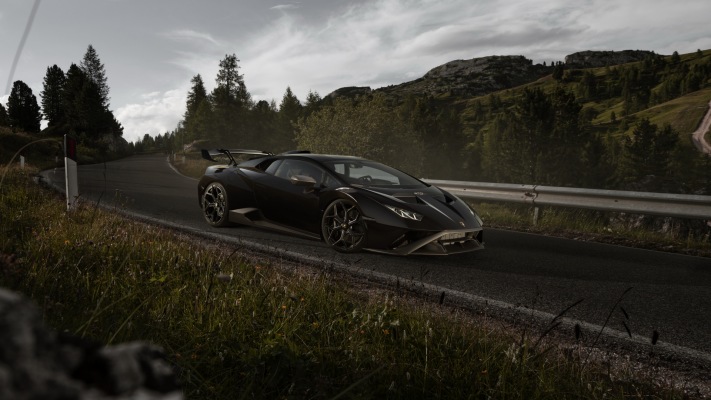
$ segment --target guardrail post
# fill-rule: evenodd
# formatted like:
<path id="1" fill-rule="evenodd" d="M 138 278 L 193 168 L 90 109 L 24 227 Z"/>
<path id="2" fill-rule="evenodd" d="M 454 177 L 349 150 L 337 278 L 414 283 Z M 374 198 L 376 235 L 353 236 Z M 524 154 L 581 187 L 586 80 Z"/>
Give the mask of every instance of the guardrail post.
<path id="1" fill-rule="evenodd" d="M 67 211 L 70 211 L 75 208 L 77 200 L 79 195 L 78 190 L 77 165 L 77 146 L 76 139 L 68 135 L 64 135 L 65 185 L 67 207 Z"/>
<path id="2" fill-rule="evenodd" d="M 533 218 L 533 226 L 536 226 L 538 221 L 539 215 L 539 207 L 534 207 Z"/>

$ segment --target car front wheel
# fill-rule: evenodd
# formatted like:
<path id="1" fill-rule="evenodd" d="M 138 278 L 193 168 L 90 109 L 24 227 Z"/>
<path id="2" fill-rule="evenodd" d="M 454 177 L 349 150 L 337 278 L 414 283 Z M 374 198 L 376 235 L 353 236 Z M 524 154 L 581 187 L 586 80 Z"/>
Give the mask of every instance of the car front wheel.
<path id="1" fill-rule="evenodd" d="M 363 220 L 361 212 L 353 201 L 341 199 L 333 202 L 327 207 L 322 217 L 321 230 L 325 242 L 334 249 L 340 252 L 349 253 L 360 251 L 365 241 L 367 230 L 367 226 Z"/>
<path id="2" fill-rule="evenodd" d="M 212 182 L 206 188 L 201 199 L 203 214 L 206 221 L 211 225 L 217 227 L 222 227 L 230 225 L 229 220 L 229 204 L 226 191 L 223 185 L 217 182 Z"/>

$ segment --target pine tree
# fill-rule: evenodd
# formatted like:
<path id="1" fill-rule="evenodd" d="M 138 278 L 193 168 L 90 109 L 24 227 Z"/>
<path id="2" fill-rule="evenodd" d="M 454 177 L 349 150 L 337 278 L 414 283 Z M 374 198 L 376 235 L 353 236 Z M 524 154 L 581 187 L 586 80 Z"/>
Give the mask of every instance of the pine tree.
<path id="1" fill-rule="evenodd" d="M 274 101 L 268 102 L 264 100 L 259 100 L 251 111 L 253 123 L 253 132 L 255 139 L 253 146 L 258 149 L 268 150 L 274 152 L 279 152 L 279 144 L 274 142 L 275 134 L 278 130 L 278 114 L 277 107 Z M 281 150 L 286 150 L 286 148 L 281 148 Z"/>
<path id="2" fill-rule="evenodd" d="M 204 116 L 206 106 L 209 110 L 209 99 L 201 76 L 198 74 L 191 79 L 192 86 L 190 91 L 187 96 L 186 109 L 184 116 L 184 125 L 185 131 L 183 139 L 186 144 L 193 140 L 203 138 L 206 133 L 203 128 L 205 122 L 201 116 Z"/>
<path id="3" fill-rule="evenodd" d="M 65 111 L 66 128 L 71 133 L 78 135 L 80 139 L 89 139 L 96 142 L 101 141 L 103 136 L 108 135 L 116 137 L 123 135 L 123 128 L 113 115 L 103 104 L 101 89 L 76 64 L 72 64 L 67 72 L 62 98 Z"/>
<path id="4" fill-rule="evenodd" d="M 234 54 L 227 55 L 220 62 L 220 68 L 216 80 L 216 86 L 211 95 L 213 106 L 213 120 L 214 138 L 223 145 L 239 143 L 240 147 L 252 144 L 254 138 L 249 133 L 247 129 L 248 124 L 246 120 L 247 111 L 251 104 L 251 98 L 247 90 L 242 76 L 239 72 L 238 58 Z"/>
<path id="5" fill-rule="evenodd" d="M 561 62 L 560 61 L 555 64 L 552 75 L 553 79 L 559 81 L 563 79 L 565 71 L 565 65 Z"/>
<path id="6" fill-rule="evenodd" d="M 280 123 L 278 132 L 274 132 L 275 136 L 275 141 L 277 145 L 286 146 L 287 148 L 292 146 L 294 135 L 294 125 L 298 120 L 302 113 L 303 107 L 298 98 L 293 93 L 289 87 L 287 87 L 279 107 L 279 119 Z"/>
<path id="7" fill-rule="evenodd" d="M 200 73 L 191 79 L 192 86 L 190 92 L 188 93 L 186 105 L 186 111 L 184 117 L 186 121 L 195 116 L 200 105 L 203 101 L 207 100 L 208 96 Z"/>
<path id="8" fill-rule="evenodd" d="M 107 83 L 107 79 L 105 73 L 104 65 L 102 64 L 96 51 L 91 44 L 88 47 L 80 66 L 81 69 L 87 77 L 90 80 L 97 86 L 101 101 L 101 106 L 108 109 L 109 105 L 109 87 Z"/>
<path id="9" fill-rule="evenodd" d="M 62 100 L 65 113 L 64 119 L 69 133 L 76 134 L 85 130 L 85 124 L 82 118 L 81 103 L 80 99 L 82 90 L 87 79 L 85 74 L 76 64 L 72 63 L 69 68 L 66 74 L 66 78 L 62 93 Z"/>
<path id="10" fill-rule="evenodd" d="M 5 107 L 0 102 L 0 126 L 9 126 L 9 118 Z"/>
<path id="11" fill-rule="evenodd" d="M 320 109 L 322 99 L 318 92 L 314 92 L 310 90 L 307 95 L 305 104 L 303 112 L 305 117 L 307 117 Z"/>
<path id="12" fill-rule="evenodd" d="M 44 89 L 41 94 L 42 98 L 42 107 L 45 118 L 48 120 L 48 126 L 50 127 L 58 125 L 64 117 L 65 113 L 63 101 L 63 91 L 66 78 L 63 71 L 56 64 L 48 68 L 44 80 Z"/>
<path id="13" fill-rule="evenodd" d="M 30 87 L 20 80 L 14 82 L 12 91 L 8 100 L 8 115 L 11 127 L 15 130 L 19 130 L 32 133 L 38 133 L 40 130 L 41 115 L 39 106 L 37 100 Z"/>
<path id="14" fill-rule="evenodd" d="M 658 185 L 661 177 L 669 174 L 679 140 L 679 135 L 671 126 L 667 125 L 660 129 L 646 118 L 639 122 L 633 131 L 631 137 L 625 138 L 623 159 L 618 172 L 621 182 L 638 182 L 644 178 L 649 177 L 648 187 L 642 189 L 655 191 L 659 190 Z"/>

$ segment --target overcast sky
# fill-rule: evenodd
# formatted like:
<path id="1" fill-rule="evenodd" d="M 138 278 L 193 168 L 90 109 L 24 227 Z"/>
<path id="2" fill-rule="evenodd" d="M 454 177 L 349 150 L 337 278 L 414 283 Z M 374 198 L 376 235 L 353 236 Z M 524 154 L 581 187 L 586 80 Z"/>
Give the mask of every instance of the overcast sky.
<path id="1" fill-rule="evenodd" d="M 280 101 L 288 86 L 302 102 L 311 90 L 323 96 L 343 86 L 368 86 L 376 88 L 419 78 L 430 69 L 452 60 L 497 55 L 522 55 L 536 62 L 562 61 L 567 54 L 585 50 L 650 50 L 662 54 L 711 49 L 710 0 L 555 0 L 537 1 L 515 0 L 308 0 L 290 2 L 271 0 L 41 0 L 13 77 L 10 70 L 35 0 L 0 0 L 0 101 L 6 106 L 12 81 L 21 80 L 30 86 L 39 101 L 47 68 L 55 64 L 66 72 L 72 63 L 79 64 L 90 43 L 104 65 L 110 89 L 110 108 L 124 128 L 124 137 L 129 141 L 175 129 L 185 110 L 186 97 L 192 77 L 200 73 L 208 91 L 213 89 L 219 62 L 227 54 L 237 55 L 248 90 L 255 100 Z"/>

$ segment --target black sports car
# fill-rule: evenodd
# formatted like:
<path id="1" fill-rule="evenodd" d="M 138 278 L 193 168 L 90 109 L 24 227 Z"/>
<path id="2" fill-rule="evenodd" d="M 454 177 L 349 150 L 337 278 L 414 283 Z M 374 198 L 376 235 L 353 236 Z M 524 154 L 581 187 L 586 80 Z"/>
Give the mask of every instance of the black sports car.
<path id="1" fill-rule="evenodd" d="M 391 167 L 362 158 L 334 155 L 312 154 L 306 151 L 295 151 L 275 155 L 257 150 L 202 150 L 203 157 L 214 162 L 217 155 L 226 156 L 230 164 L 209 166 L 197 186 L 199 203 L 206 221 L 213 226 L 240 224 L 268 228 L 326 242 L 330 246 L 339 252 L 354 252 L 364 250 L 399 255 L 419 254 L 440 255 L 467 252 L 483 248 L 482 221 L 470 207 L 455 196 Z M 239 154 L 250 156 L 250 160 L 239 162 L 234 157 Z"/>

